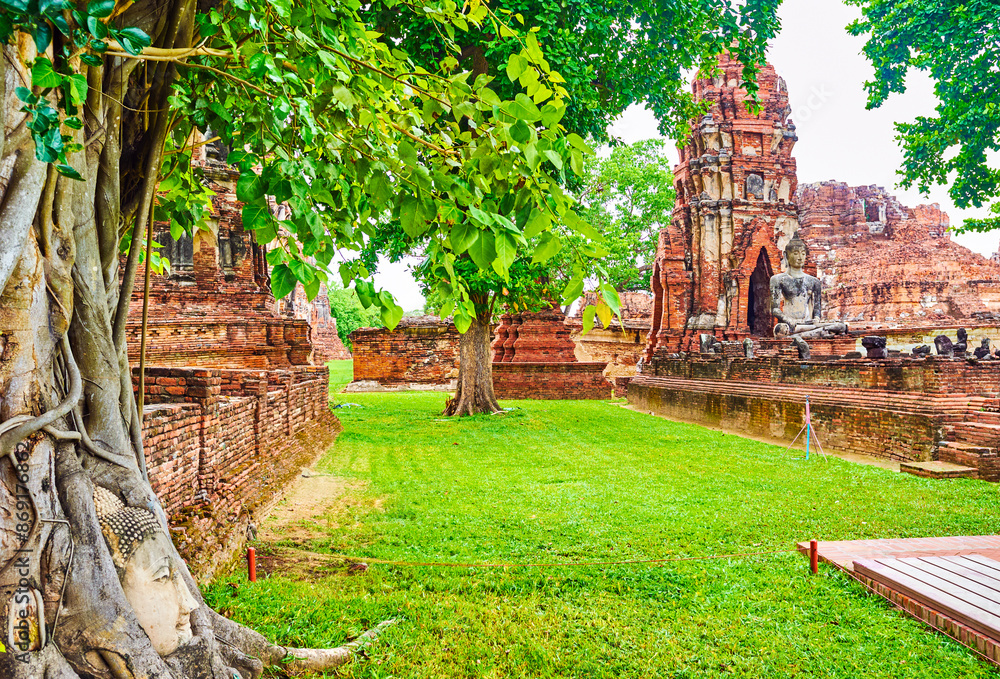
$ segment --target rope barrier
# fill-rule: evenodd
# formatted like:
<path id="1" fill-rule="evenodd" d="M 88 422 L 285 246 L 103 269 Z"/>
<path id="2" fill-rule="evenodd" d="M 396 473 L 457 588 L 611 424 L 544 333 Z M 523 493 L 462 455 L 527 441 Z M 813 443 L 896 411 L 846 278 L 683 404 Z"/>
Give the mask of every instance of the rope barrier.
<path id="1" fill-rule="evenodd" d="M 495 568 L 533 568 L 556 567 L 578 567 L 624 565 L 652 565 L 684 561 L 708 560 L 770 555 L 797 552 L 793 549 L 687 557 L 669 557 L 653 559 L 645 559 L 610 561 L 531 563 L 462 563 L 440 562 L 415 562 L 386 560 L 337 554 L 327 554 L 292 548 L 284 547 L 280 549 L 307 553 L 326 558 L 361 563 L 411 567 Z"/>

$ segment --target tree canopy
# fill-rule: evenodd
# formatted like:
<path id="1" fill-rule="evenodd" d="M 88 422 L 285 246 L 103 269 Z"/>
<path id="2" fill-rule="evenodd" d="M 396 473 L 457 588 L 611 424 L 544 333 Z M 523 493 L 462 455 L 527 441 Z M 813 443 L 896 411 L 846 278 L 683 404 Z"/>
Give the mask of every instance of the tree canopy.
<path id="1" fill-rule="evenodd" d="M 1000 171 L 994 155 L 1000 148 L 1000 80 L 995 67 L 1000 60 L 1000 5 L 990 0 L 959 1 L 919 0 L 848 0 L 848 4 L 859 6 L 863 15 L 847 28 L 854 35 L 868 36 L 863 52 L 875 69 L 874 78 L 866 83 L 869 109 L 880 106 L 892 94 L 906 91 L 906 76 L 911 70 L 925 72 L 933 79 L 937 99 L 936 116 L 919 116 L 912 122 L 896 123 L 897 137 L 905 153 L 900 173 L 902 187 L 916 187 L 925 194 L 932 185 L 949 185 L 949 194 L 958 208 L 990 206 L 991 217 L 967 220 L 959 230 L 985 231 L 1000 227 Z"/>
<path id="2" fill-rule="evenodd" d="M 763 63 L 765 45 L 779 29 L 776 14 L 777 0 L 730 2 L 723 0 L 685 0 L 666 2 L 659 0 L 499 0 L 490 5 L 502 16 L 512 17 L 515 25 L 529 25 L 536 32 L 550 66 L 560 73 L 569 96 L 562 124 L 570 131 L 599 142 L 608 139 L 607 126 L 632 103 L 646 102 L 659 119 L 662 131 L 680 139 L 698 109 L 691 97 L 687 79 L 690 71 L 711 66 L 719 53 L 734 46 L 747 65 L 748 90 L 754 90 L 756 64 Z M 448 40 L 426 15 L 398 12 L 393 1 L 376 0 L 362 14 L 378 29 L 399 42 L 414 61 L 427 67 L 449 54 Z M 520 48 L 486 25 L 455 35 L 460 67 L 478 73 L 501 74 L 510 58 Z M 512 81 L 500 79 L 496 89 L 503 98 L 513 98 L 520 88 L 530 84 L 531 73 Z"/>

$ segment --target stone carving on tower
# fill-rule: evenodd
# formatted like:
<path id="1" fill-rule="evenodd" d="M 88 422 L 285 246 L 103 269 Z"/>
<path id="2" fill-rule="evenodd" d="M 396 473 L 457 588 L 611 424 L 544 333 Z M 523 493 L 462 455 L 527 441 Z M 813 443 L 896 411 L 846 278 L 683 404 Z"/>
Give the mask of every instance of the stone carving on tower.
<path id="1" fill-rule="evenodd" d="M 696 80 L 693 89 L 696 100 L 708 102 L 711 109 L 693 125 L 693 134 L 680 150 L 680 163 L 674 168 L 676 201 L 670 225 L 661 230 L 652 279 L 654 310 L 645 361 L 657 353 L 697 350 L 700 335 L 708 333 L 723 341 L 741 341 L 749 336 L 771 337 L 774 324 L 771 313 L 770 278 L 781 269 L 783 250 L 798 228 L 794 197 L 797 186 L 796 165 L 791 152 L 797 139 L 791 119 L 786 85 L 769 64 L 762 67 L 758 78 L 761 107 L 756 115 L 746 108 L 746 92 L 741 83 L 742 65 L 725 53 L 719 57 L 717 76 Z"/>

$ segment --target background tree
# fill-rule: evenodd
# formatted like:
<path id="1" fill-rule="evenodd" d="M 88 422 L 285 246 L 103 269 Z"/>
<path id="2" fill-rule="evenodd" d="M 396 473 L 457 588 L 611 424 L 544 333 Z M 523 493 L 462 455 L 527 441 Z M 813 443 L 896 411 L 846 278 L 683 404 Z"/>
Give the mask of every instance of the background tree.
<path id="1" fill-rule="evenodd" d="M 848 0 L 848 4 L 859 6 L 863 16 L 848 27 L 850 34 L 869 37 L 863 51 L 875 69 L 874 79 L 866 83 L 869 109 L 879 107 L 893 93 L 906 91 L 905 77 L 911 69 L 925 72 L 934 80 L 937 99 L 936 116 L 918 116 L 913 123 L 896 123 L 897 137 L 904 151 L 900 185 L 907 188 L 915 186 L 925 194 L 932 185 L 949 185 L 949 194 L 958 208 L 990 206 L 991 217 L 968 220 L 958 230 L 986 231 L 1000 227 L 1000 171 L 994 154 L 1000 149 L 1000 84 L 995 67 L 1000 61 L 1000 4 L 991 1 L 929 0 Z"/>
<path id="2" fill-rule="evenodd" d="M 607 125 L 629 105 L 643 100 L 658 114 L 662 129 L 679 139 L 686 135 L 689 122 L 703 107 L 694 103 L 687 78 L 691 70 L 714 69 L 717 54 L 729 48 L 747 65 L 744 71 L 748 91 L 755 95 L 757 64 L 764 62 L 764 48 L 779 26 L 776 16 L 777 0 L 734 2 L 727 0 L 653 0 L 597 2 L 590 0 L 504 0 L 495 5 L 517 25 L 530 24 L 529 39 L 545 48 L 546 62 L 559 72 L 559 84 L 569 95 L 564 112 L 552 119 L 578 138 L 607 139 Z M 427 66 L 443 59 L 452 43 L 459 49 L 457 64 L 479 75 L 495 76 L 496 91 L 503 97 L 515 96 L 520 89 L 539 101 L 547 99 L 549 88 L 520 66 L 520 54 L 491 23 L 468 28 L 453 43 L 429 17 L 397 12 L 393 0 L 376 0 L 365 8 L 365 16 L 394 44 L 402 45 L 418 63 Z M 540 239 L 533 240 L 539 233 L 528 227 L 525 241 L 513 241 L 509 259 L 541 264 L 559 254 L 548 280 L 566 279 L 560 302 L 568 306 L 582 290 L 585 277 L 607 280 L 609 273 L 599 259 L 615 251 L 619 267 L 630 255 L 632 237 L 621 234 L 621 221 L 611 224 L 610 241 L 574 213 L 567 213 L 557 231 L 547 225 Z M 502 274 L 493 289 L 480 288 L 470 309 L 476 313 L 469 326 L 455 318 L 461 332 L 459 391 L 448 412 L 488 412 L 496 410 L 489 353 L 488 311 L 510 281 Z M 421 241 L 405 240 L 406 246 L 390 232 L 381 243 L 368 243 L 371 252 L 390 250 L 396 258 L 409 254 L 423 256 Z M 618 297 L 615 285 L 603 284 L 599 318 L 603 320 L 618 312 Z M 574 164 L 572 172 L 552 176 L 562 186 L 577 187 L 582 167 Z M 504 213 L 505 186 L 498 184 L 492 197 Z M 443 276 L 424 268 L 429 280 L 443 280 Z M 471 259 L 482 270 L 486 269 L 470 248 Z M 377 260 L 370 255 L 364 259 L 373 268 Z M 445 304 L 442 311 L 446 316 L 452 309 Z M 534 143 L 525 137 L 529 150 Z"/>
<path id="3" fill-rule="evenodd" d="M 328 297 L 331 308 L 331 314 L 337 321 L 338 336 L 347 348 L 353 352 L 353 348 L 348 336 L 354 331 L 363 327 L 384 327 L 379 308 L 371 304 L 367 309 L 363 306 L 353 288 L 345 288 L 334 280 L 328 284 Z"/>
<path id="4" fill-rule="evenodd" d="M 614 147 L 606 157 L 594 156 L 587 159 L 580 193 L 581 215 L 605 237 L 601 244 L 606 253 L 600 260 L 608 282 L 618 291 L 650 291 L 650 277 L 660 230 L 668 224 L 674 207 L 675 193 L 666 140 L 651 139 Z M 588 279 L 597 280 L 593 272 L 588 272 Z"/>
<path id="5" fill-rule="evenodd" d="M 608 139 L 608 125 L 632 103 L 645 102 L 659 118 L 661 131 L 674 138 L 685 138 L 690 120 L 700 111 L 690 95 L 689 72 L 712 67 L 716 56 L 724 50 L 733 48 L 747 66 L 745 70 L 748 91 L 755 92 L 756 64 L 763 63 L 765 46 L 780 27 L 775 13 L 780 0 L 750 0 L 744 3 L 721 0 L 500 0 L 491 4 L 499 12 L 534 28 L 551 66 L 560 73 L 570 97 L 562 124 L 570 131 L 599 142 Z M 418 64 L 435 64 L 447 54 L 448 42 L 428 17 L 396 11 L 393 0 L 375 0 L 365 11 L 372 24 L 403 47 Z M 486 25 L 464 32 L 458 39 L 460 66 L 476 73 L 501 74 L 516 48 Z M 513 82 L 499 80 L 498 93 L 506 98 L 531 83 L 529 73 Z"/>

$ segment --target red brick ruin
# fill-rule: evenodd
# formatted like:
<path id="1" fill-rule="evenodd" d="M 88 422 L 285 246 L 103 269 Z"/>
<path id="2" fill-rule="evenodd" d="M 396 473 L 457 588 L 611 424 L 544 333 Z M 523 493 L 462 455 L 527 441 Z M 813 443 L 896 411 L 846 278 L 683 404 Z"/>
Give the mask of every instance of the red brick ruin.
<path id="1" fill-rule="evenodd" d="M 554 305 L 537 312 L 526 312 L 503 316 L 496 332 L 493 344 L 493 376 L 495 392 L 498 398 L 529 399 L 601 399 L 610 397 L 612 386 L 604 376 L 607 361 L 579 361 L 576 355 L 576 346 L 571 337 L 571 327 L 567 325 L 565 315 L 558 305 Z"/>
<path id="2" fill-rule="evenodd" d="M 875 323 L 917 326 L 963 321 L 971 325 L 993 317 L 1000 308 L 1000 265 L 953 242 L 948 236 L 949 218 L 936 204 L 908 208 L 879 186 L 852 187 L 833 181 L 800 186 L 796 195 L 802 237 L 808 244 L 820 278 L 824 281 L 824 309 L 828 318 L 845 320 L 856 326 Z"/>
<path id="3" fill-rule="evenodd" d="M 214 195 L 209 229 L 174 242 L 165 223 L 154 224 L 154 240 L 164 245 L 172 266 L 169 275 L 151 275 L 144 398 L 143 431 L 150 480 L 168 513 L 175 542 L 201 578 L 207 578 L 240 547 L 250 524 L 278 497 L 281 487 L 334 439 L 340 426 L 328 407 L 328 370 L 321 362 L 344 353 L 324 294 L 308 305 L 301 293 L 278 304 L 271 293 L 264 251 L 242 227 L 241 206 L 235 199 L 236 171 L 199 150 L 195 162 L 201 165 Z M 143 298 L 143 274 L 140 270 L 131 302 L 127 336 L 135 388 L 137 384 Z"/>
<path id="4" fill-rule="evenodd" d="M 950 241 L 947 235 L 948 217 L 935 206 L 906 207 L 879 187 L 826 182 L 798 187 L 791 150 L 796 138 L 784 83 L 767 65 L 760 77 L 761 113 L 755 116 L 746 109 L 739 64 L 723 55 L 718 76 L 694 82 L 694 93 L 712 106 L 681 150 L 676 173 L 677 201 L 671 225 L 661 231 L 652 284 L 654 308 L 640 374 L 628 384 L 628 399 L 636 407 L 668 416 L 790 442 L 803 427 L 806 397 L 811 400 L 813 424 L 822 443 L 831 448 L 901 460 L 923 475 L 962 475 L 1000 481 L 1000 360 L 971 357 L 979 338 L 1000 336 L 995 314 L 1000 307 L 1000 266 Z M 850 321 L 851 332 L 845 337 L 811 340 L 812 358 L 801 359 L 789 340 L 773 338 L 768 279 L 782 269 L 781 250 L 800 226 L 809 250 L 805 271 L 823 280 L 824 319 Z M 910 350 L 946 334 L 954 342 L 960 327 L 969 328 L 969 353 L 952 356 Z M 699 337 L 704 332 L 718 342 L 702 354 Z"/>
<path id="5" fill-rule="evenodd" d="M 709 333 L 721 340 L 739 341 L 751 335 L 768 336 L 771 330 L 769 279 L 781 269 L 782 249 L 796 230 L 796 164 L 791 155 L 797 136 L 789 118 L 787 88 L 769 64 L 762 67 L 759 77 L 761 112 L 751 116 L 744 105 L 740 63 L 724 55 L 719 60 L 720 75 L 694 82 L 695 98 L 711 102 L 711 110 L 694 125 L 695 132 L 680 152 L 680 163 L 675 169 L 676 204 L 670 225 L 661 231 L 652 277 L 654 304 L 646 361 L 658 350 L 670 353 L 697 348 L 699 334 Z"/>
<path id="6" fill-rule="evenodd" d="M 502 316 L 496 328 L 492 349 L 494 388 L 498 398 L 530 398 L 545 399 L 608 398 L 612 387 L 602 374 L 608 361 L 579 361 L 575 354 L 576 347 L 564 314 L 557 305 L 541 311 Z M 433 316 L 403 318 L 395 330 L 364 328 L 355 331 L 350 336 L 354 351 L 354 380 L 347 391 L 398 389 L 454 388 L 459 366 L 458 359 L 459 333 L 449 318 L 443 321 Z"/>

